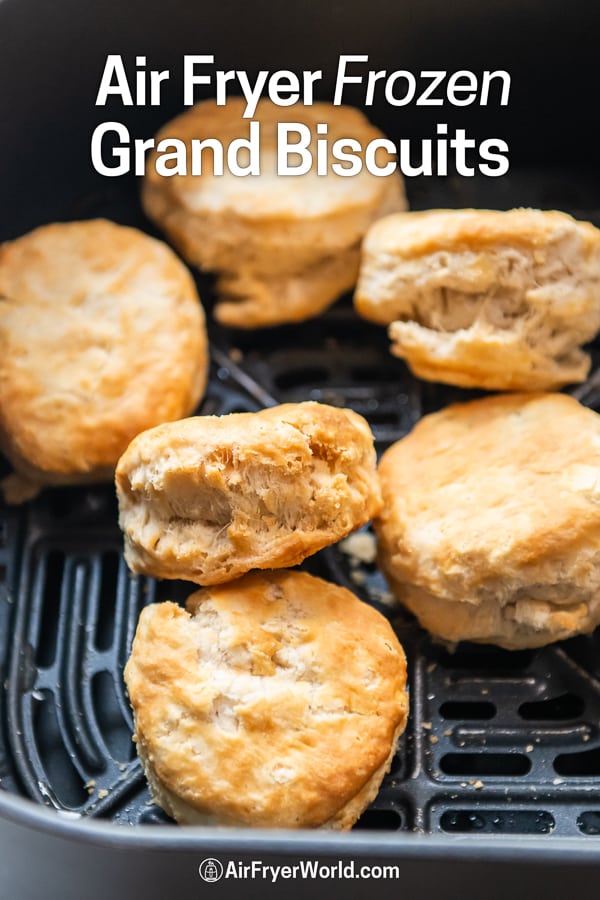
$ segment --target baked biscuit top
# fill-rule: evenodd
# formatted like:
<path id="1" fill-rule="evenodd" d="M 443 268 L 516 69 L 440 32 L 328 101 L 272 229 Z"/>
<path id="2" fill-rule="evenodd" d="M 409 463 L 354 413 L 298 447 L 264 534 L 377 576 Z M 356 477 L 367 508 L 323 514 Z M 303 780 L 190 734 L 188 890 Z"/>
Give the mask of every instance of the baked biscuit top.
<path id="1" fill-rule="evenodd" d="M 388 760 L 407 715 L 405 656 L 387 620 L 345 589 L 299 571 L 249 575 L 239 581 L 195 593 L 187 601 L 187 612 L 172 603 L 151 606 L 143 610 L 125 675 L 136 719 L 138 749 L 162 788 L 200 813 L 210 813 L 221 824 L 249 824 L 260 827 L 316 827 L 332 820 L 344 810 Z"/>
<path id="2" fill-rule="evenodd" d="M 341 138 L 358 140 L 363 148 L 370 141 L 384 137 L 358 109 L 321 102 L 306 106 L 297 105 L 287 111 L 266 100 L 260 100 L 253 118 L 260 123 L 260 175 L 241 177 L 231 174 L 225 166 L 223 175 L 213 176 L 213 151 L 202 152 L 202 175 L 176 175 L 166 179 L 158 174 L 152 164 L 148 166 L 146 178 L 149 183 L 174 193 L 188 211 L 213 213 L 227 210 L 249 221 L 271 219 L 281 220 L 312 219 L 334 215 L 343 216 L 367 206 L 377 205 L 388 190 L 390 182 L 402 183 L 397 174 L 393 179 L 374 176 L 365 169 L 350 178 L 329 173 L 327 177 L 319 176 L 316 170 L 316 140 L 326 138 L 316 133 L 318 123 L 327 124 L 327 144 Z M 226 149 L 233 140 L 249 137 L 250 120 L 242 118 L 246 102 L 241 98 L 231 98 L 224 107 L 211 100 L 202 101 L 164 125 L 156 136 L 157 143 L 168 138 L 182 140 L 189 149 L 193 140 L 218 139 Z M 307 174 L 284 177 L 277 174 L 278 124 L 287 122 L 307 125 L 313 137 L 310 145 L 314 160 Z M 358 156 L 364 155 L 364 151 L 357 151 Z"/>
<path id="3" fill-rule="evenodd" d="M 505 211 L 474 209 L 446 210 L 442 209 L 393 214 L 380 219 L 372 225 L 362 246 L 366 253 L 387 253 L 404 258 L 418 257 L 444 250 L 458 252 L 462 249 L 473 250 L 490 248 L 491 245 L 514 246 L 527 250 L 535 250 L 574 235 L 592 249 L 600 248 L 600 231 L 589 222 L 579 221 L 564 212 L 522 208 Z"/>
<path id="4" fill-rule="evenodd" d="M 537 583 L 550 600 L 561 581 L 567 594 L 570 583 L 583 587 L 592 574 L 592 561 L 600 551 L 600 416 L 564 394 L 511 394 L 455 405 L 421 420 L 411 433 L 384 453 L 379 469 L 385 506 L 378 522 L 378 532 L 395 576 L 452 599 L 476 602 L 479 591 L 496 591 L 500 603 L 521 585 L 525 588 Z"/>
<path id="5" fill-rule="evenodd" d="M 133 436 L 154 424 L 190 414 L 205 388 L 208 358 L 204 316 L 192 277 L 168 246 L 136 230 L 103 220 L 46 225 L 0 248 L 0 432 L 5 450 L 14 465 L 43 478 L 72 473 L 110 472 Z"/>

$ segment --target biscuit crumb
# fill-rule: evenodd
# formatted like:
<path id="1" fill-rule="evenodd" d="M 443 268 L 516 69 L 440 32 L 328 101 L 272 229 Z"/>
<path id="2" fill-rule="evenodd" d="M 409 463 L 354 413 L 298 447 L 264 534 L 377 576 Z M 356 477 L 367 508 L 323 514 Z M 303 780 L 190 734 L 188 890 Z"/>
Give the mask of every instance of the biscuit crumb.
<path id="1" fill-rule="evenodd" d="M 584 734 L 582 739 L 584 742 L 588 742 L 590 739 L 590 735 L 588 734 Z"/>
<path id="2" fill-rule="evenodd" d="M 374 535 L 368 532 L 360 532 L 351 535 L 340 542 L 338 546 L 342 553 L 350 557 L 350 565 L 355 566 L 362 564 L 371 564 L 375 562 L 376 558 L 376 544 Z"/>
<path id="3" fill-rule="evenodd" d="M 443 733 L 444 735 L 444 736 L 448 737 L 452 735 L 452 729 L 448 728 L 449 729 L 445 729 Z"/>
<path id="4" fill-rule="evenodd" d="M 369 596 L 371 601 L 376 602 L 394 609 L 398 607 L 398 601 L 394 594 L 386 590 L 381 590 L 368 585 Z"/>
<path id="5" fill-rule="evenodd" d="M 484 787 L 484 783 L 480 780 L 478 780 L 473 783 L 474 788 L 478 790 L 482 789 Z"/>
<path id="6" fill-rule="evenodd" d="M 422 722 L 422 728 L 426 730 L 430 730 L 432 727 L 432 722 L 430 721 L 426 721 Z"/>
<path id="7" fill-rule="evenodd" d="M 435 744 L 438 743 L 439 739 L 436 735 L 430 735 L 429 738 L 431 744 Z"/>
<path id="8" fill-rule="evenodd" d="M 382 604 L 393 607 L 397 605 L 397 600 L 395 596 L 392 592 L 388 591 L 383 591 L 379 593 L 379 600 Z"/>
<path id="9" fill-rule="evenodd" d="M 359 586 L 364 586 L 366 583 L 366 576 L 363 572 L 359 570 L 355 570 L 350 573 L 350 577 L 353 582 Z"/>
<path id="10" fill-rule="evenodd" d="M 243 352 L 238 348 L 233 347 L 229 349 L 228 355 L 231 360 L 235 363 L 239 363 L 243 360 L 244 356 Z"/>
<path id="11" fill-rule="evenodd" d="M 529 753 L 533 751 L 534 747 L 532 744 L 528 744 L 525 748 L 525 751 Z"/>
<path id="12" fill-rule="evenodd" d="M 98 799 L 103 799 L 108 796 L 109 792 L 107 789 L 100 789 L 98 792 Z"/>

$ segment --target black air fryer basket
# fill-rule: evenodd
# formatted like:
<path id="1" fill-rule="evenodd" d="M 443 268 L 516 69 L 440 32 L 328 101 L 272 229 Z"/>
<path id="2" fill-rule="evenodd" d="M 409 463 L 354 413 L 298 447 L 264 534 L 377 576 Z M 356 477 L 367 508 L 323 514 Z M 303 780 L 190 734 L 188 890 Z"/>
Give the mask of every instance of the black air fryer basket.
<path id="1" fill-rule="evenodd" d="M 122 675 L 140 610 L 149 601 L 186 598 L 190 585 L 131 577 L 123 561 L 112 485 L 52 489 L 21 508 L 0 507 L 0 900 L 197 897 L 288 893 L 290 897 L 430 896 L 447 898 L 562 897 L 594 891 L 600 863 L 600 634 L 580 637 L 541 650 L 512 652 L 464 644 L 451 653 L 435 644 L 393 604 L 382 574 L 332 546 L 306 562 L 305 569 L 348 587 L 392 619 L 409 658 L 411 717 L 397 756 L 377 798 L 350 834 L 176 827 L 150 800 L 131 739 L 132 721 Z M 465 128 L 478 140 L 493 136 L 509 142 L 511 169 L 503 178 L 432 177 L 406 180 L 411 208 L 530 206 L 562 209 L 600 225 L 600 182 L 596 146 L 597 88 L 596 57 L 600 28 L 600 9 L 589 3 L 497 0 L 487 4 L 426 2 L 261 3 L 103 2 L 0 0 L 0 240 L 12 238 L 43 222 L 103 216 L 156 233 L 141 211 L 135 177 L 101 178 L 92 169 L 88 147 L 94 125 L 111 117 L 126 122 L 133 137 L 147 137 L 181 108 L 181 80 L 172 79 L 160 108 L 94 108 L 95 97 L 106 54 L 146 55 L 150 66 L 178 71 L 183 53 L 213 53 L 219 68 L 324 69 L 321 97 L 330 100 L 339 52 L 369 54 L 372 69 L 507 69 L 513 80 L 509 106 L 433 109 L 374 107 L 367 113 L 389 136 L 431 137 L 438 121 Z M 379 453 L 409 430 L 422 415 L 476 394 L 418 381 L 389 352 L 385 330 L 357 318 L 347 297 L 322 316 L 299 325 L 241 333 L 210 324 L 212 351 L 210 388 L 198 412 L 219 414 L 308 399 L 354 408 L 371 422 Z M 207 857 L 235 866 L 316 861 L 323 877 L 270 882 L 258 876 L 207 884 L 197 870 Z M 575 395 L 600 411 L 600 394 L 591 378 Z M 211 281 L 198 281 L 210 323 Z M 348 877 L 351 867 L 374 866 L 372 879 Z M 345 99 L 360 106 L 360 89 Z"/>

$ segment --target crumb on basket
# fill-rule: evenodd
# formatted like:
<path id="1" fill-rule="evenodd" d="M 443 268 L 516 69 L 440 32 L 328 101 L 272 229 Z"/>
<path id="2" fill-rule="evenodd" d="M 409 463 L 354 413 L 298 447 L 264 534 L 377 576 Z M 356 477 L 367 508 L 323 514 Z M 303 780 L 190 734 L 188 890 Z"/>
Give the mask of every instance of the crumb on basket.
<path id="1" fill-rule="evenodd" d="M 350 565 L 356 567 L 361 564 L 371 564 L 375 562 L 376 558 L 376 544 L 374 535 L 367 532 L 358 532 L 346 538 L 339 543 L 339 550 L 350 558 Z"/>
<path id="2" fill-rule="evenodd" d="M 352 581 L 356 584 L 360 586 L 364 586 L 367 579 L 365 573 L 359 570 L 355 570 L 350 573 L 350 577 Z"/>

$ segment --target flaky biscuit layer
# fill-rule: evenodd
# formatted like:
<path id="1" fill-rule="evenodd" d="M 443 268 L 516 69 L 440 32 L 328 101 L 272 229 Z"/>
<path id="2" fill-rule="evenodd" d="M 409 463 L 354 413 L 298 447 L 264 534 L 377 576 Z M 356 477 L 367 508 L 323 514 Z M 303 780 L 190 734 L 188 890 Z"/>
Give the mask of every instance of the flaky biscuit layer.
<path id="1" fill-rule="evenodd" d="M 562 212 L 519 209 L 503 212 L 483 210 L 438 210 L 392 215 L 374 224 L 365 238 L 354 306 L 362 316 L 388 326 L 394 354 L 404 358 L 418 377 L 462 386 L 502 390 L 545 390 L 585 379 L 591 362 L 580 346 L 593 338 L 600 327 L 600 231 L 589 223 L 578 221 Z"/>
<path id="2" fill-rule="evenodd" d="M 311 554 L 360 527 L 379 511 L 381 503 L 372 434 L 365 420 L 351 411 L 313 402 L 286 404 L 257 412 L 191 418 L 149 430 L 134 440 L 117 465 L 116 482 L 127 563 L 135 571 L 166 578 L 181 578 L 205 585 L 226 582 L 254 568 L 264 569 L 294 566 Z"/>

